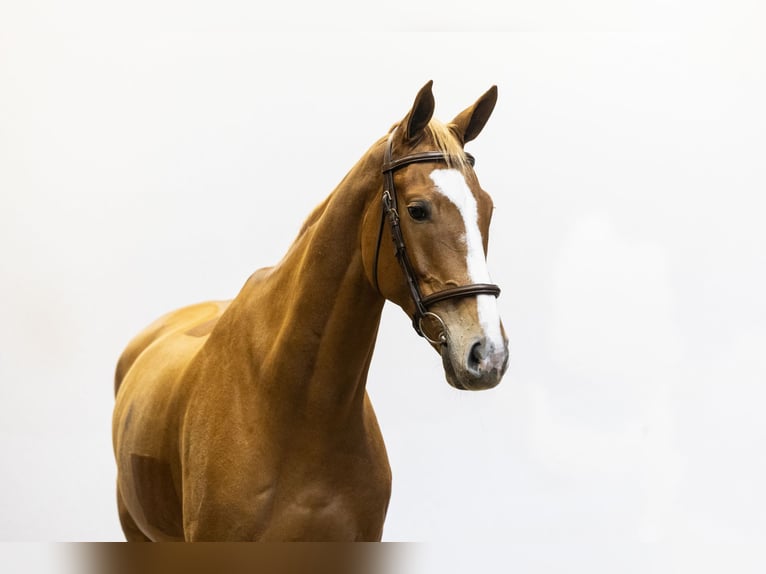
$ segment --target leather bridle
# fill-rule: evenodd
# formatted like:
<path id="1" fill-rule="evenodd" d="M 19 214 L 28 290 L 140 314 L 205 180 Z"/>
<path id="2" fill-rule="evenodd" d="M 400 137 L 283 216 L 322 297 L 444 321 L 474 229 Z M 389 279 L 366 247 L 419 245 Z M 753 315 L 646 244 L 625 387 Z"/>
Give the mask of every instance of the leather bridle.
<path id="1" fill-rule="evenodd" d="M 378 281 L 378 263 L 381 243 L 385 221 L 389 221 L 396 257 L 404 274 L 415 309 L 412 320 L 413 326 L 418 334 L 434 344 L 448 344 L 447 328 L 443 320 L 428 309 L 435 303 L 450 299 L 486 294 L 498 297 L 501 289 L 496 285 L 483 283 L 465 285 L 445 289 L 424 297 L 421 292 L 415 272 L 408 256 L 400 224 L 397 197 L 394 181 L 394 172 L 414 163 L 435 162 L 447 163 L 447 159 L 441 151 L 429 151 L 413 154 L 397 159 L 392 159 L 393 130 L 389 136 L 386 146 L 382 170 L 385 180 L 382 202 L 382 216 L 378 235 L 373 272 L 376 289 L 380 292 Z M 438 324 L 440 331 L 435 339 L 423 330 L 423 319 L 430 319 Z M 466 159 L 472 167 L 475 162 L 474 157 L 466 152 Z"/>

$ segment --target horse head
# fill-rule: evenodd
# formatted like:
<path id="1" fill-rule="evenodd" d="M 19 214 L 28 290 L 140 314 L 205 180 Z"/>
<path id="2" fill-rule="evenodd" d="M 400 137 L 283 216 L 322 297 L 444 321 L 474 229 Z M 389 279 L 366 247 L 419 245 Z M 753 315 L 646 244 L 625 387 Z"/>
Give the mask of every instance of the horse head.
<path id="1" fill-rule="evenodd" d="M 406 117 L 392 127 L 387 138 L 379 144 L 384 148 L 382 202 L 374 202 L 364 220 L 362 253 L 368 279 L 384 297 L 400 306 L 412 319 L 415 327 L 441 355 L 447 381 L 455 388 L 465 390 L 489 389 L 497 385 L 506 371 L 509 355 L 507 338 L 500 318 L 496 299 L 499 289 L 491 283 L 486 261 L 489 228 L 493 210 L 492 198 L 482 188 L 473 167 L 473 158 L 464 151 L 464 145 L 478 136 L 492 113 L 497 99 L 497 90 L 494 86 L 447 124 L 433 119 L 434 99 L 429 81 L 420 91 Z M 381 246 L 381 237 L 391 234 L 395 250 L 385 240 Z"/>

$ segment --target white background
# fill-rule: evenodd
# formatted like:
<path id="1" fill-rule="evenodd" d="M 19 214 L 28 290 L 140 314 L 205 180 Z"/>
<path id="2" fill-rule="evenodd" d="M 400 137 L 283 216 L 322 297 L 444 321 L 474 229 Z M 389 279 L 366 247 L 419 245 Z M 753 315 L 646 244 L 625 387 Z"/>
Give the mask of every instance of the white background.
<path id="1" fill-rule="evenodd" d="M 512 364 L 500 388 L 471 395 L 446 386 L 438 357 L 413 333 L 400 310 L 387 306 L 368 385 L 384 433 L 394 473 L 394 491 L 383 538 L 390 541 L 487 542 L 490 548 L 522 548 L 510 559 L 543 570 L 552 564 L 629 571 L 755 567 L 766 531 L 766 422 L 766 341 L 764 193 L 766 189 L 766 7 L 756 0 L 586 2 L 393 1 L 370 4 L 338 0 L 296 3 L 141 1 L 133 2 L 2 0 L 0 12 L 0 539 L 18 541 L 121 540 L 115 505 L 110 429 L 113 365 L 127 341 L 156 316 L 187 303 L 234 296 L 251 271 L 280 259 L 311 209 L 328 194 L 371 143 L 406 113 L 419 87 L 433 78 L 439 119 L 449 120 L 495 83 L 501 92 L 495 113 L 479 139 L 469 144 L 481 182 L 496 202 L 489 257 L 493 279 L 504 288 L 500 306 L 511 341 Z M 444 561 L 458 572 L 478 566 L 472 562 Z M 551 556 L 549 546 L 572 549 Z"/>

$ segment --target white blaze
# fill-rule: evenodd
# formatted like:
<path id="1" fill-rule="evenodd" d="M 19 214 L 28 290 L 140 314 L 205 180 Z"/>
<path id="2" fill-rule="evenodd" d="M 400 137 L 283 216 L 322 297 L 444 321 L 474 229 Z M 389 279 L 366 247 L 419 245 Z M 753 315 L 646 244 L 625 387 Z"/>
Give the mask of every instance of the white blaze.
<path id="1" fill-rule="evenodd" d="M 467 248 L 467 272 L 472 283 L 492 283 L 489 273 L 483 248 L 482 238 L 478 223 L 478 210 L 476 201 L 468 186 L 462 173 L 454 169 L 438 169 L 432 172 L 430 176 L 435 185 L 437 190 L 456 206 L 463 219 L 465 230 L 464 240 Z M 487 339 L 498 349 L 503 349 L 504 343 L 500 326 L 500 318 L 496 298 L 491 295 L 481 295 L 476 296 L 478 318 Z"/>

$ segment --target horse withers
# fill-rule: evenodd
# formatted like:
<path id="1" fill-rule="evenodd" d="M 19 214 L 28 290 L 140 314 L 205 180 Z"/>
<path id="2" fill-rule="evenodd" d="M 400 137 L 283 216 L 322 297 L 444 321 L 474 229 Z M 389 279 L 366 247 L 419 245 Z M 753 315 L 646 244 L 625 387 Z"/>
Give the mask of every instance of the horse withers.
<path id="1" fill-rule="evenodd" d="M 447 383 L 460 390 L 480 390 L 498 385 L 508 365 L 508 347 L 496 300 L 500 288 L 491 283 L 485 262 L 493 204 L 480 185 L 464 145 L 480 134 L 498 99 L 494 86 L 447 124 L 435 120 L 431 81 L 421 89 L 407 115 L 369 149 L 336 188 L 308 217 L 291 247 L 277 266 L 256 270 L 233 300 L 192 305 L 163 316 L 132 340 L 121 356 L 116 370 L 113 440 L 118 472 L 118 509 L 123 530 L 129 541 L 282 540 L 380 541 L 391 490 L 391 472 L 381 433 L 365 387 L 384 303 L 391 300 L 409 315 L 417 332 L 441 355 Z"/>

